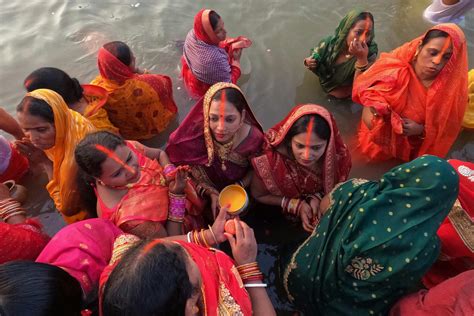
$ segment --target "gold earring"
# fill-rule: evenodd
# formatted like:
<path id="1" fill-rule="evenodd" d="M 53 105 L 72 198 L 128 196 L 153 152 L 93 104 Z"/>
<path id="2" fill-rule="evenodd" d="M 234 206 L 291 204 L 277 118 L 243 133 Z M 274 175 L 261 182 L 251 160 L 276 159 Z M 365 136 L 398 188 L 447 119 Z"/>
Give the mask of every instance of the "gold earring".
<path id="1" fill-rule="evenodd" d="M 198 314 L 199 312 L 199 307 L 195 305 L 192 310 L 193 314 Z"/>

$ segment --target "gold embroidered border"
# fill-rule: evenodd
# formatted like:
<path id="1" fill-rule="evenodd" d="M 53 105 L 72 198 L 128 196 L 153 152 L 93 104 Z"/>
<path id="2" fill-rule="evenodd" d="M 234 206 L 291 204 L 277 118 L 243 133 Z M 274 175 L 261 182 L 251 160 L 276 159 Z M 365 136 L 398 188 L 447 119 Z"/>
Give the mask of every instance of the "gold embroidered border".
<path id="1" fill-rule="evenodd" d="M 450 221 L 462 240 L 466 246 L 472 252 L 474 252 L 474 222 L 470 218 L 470 216 L 465 212 L 460 203 L 457 199 L 448 216 Z"/>

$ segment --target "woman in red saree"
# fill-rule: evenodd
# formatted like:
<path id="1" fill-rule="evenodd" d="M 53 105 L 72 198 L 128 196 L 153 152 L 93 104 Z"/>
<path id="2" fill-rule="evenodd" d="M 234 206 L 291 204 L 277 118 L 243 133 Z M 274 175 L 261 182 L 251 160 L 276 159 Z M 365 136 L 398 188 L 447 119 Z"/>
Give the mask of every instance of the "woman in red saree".
<path id="1" fill-rule="evenodd" d="M 347 180 L 351 167 L 351 159 L 350 154 L 340 135 L 334 119 L 330 113 L 323 107 L 312 104 L 298 105 L 288 114 L 286 118 L 270 129 L 265 136 L 264 154 L 252 159 L 254 174 L 252 185 L 252 195 L 261 203 L 272 205 L 281 206 L 284 212 L 301 217 L 304 229 L 310 231 L 314 224 L 311 220 L 316 215 L 321 197 L 329 193 L 337 183 Z"/>
<path id="2" fill-rule="evenodd" d="M 471 163 L 458 160 L 449 160 L 448 162 L 454 167 L 459 176 L 459 193 L 458 198 L 448 216 L 438 230 L 437 234 L 441 242 L 441 254 L 438 260 L 423 278 L 423 282 L 426 287 L 430 288 L 467 270 L 474 269 L 474 163 Z"/>
<path id="3" fill-rule="evenodd" d="M 218 82 L 229 82 L 236 83 L 241 74 L 240 65 L 240 57 L 243 48 L 247 48 L 252 44 L 250 40 L 242 36 L 235 38 L 226 38 L 226 32 L 223 21 L 217 13 L 212 10 L 202 9 L 196 15 L 194 19 L 194 27 L 187 35 L 183 49 L 183 55 L 181 59 L 182 67 L 182 75 L 185 85 L 190 96 L 197 99 L 203 96 L 209 88 L 209 87 Z"/>
<path id="4" fill-rule="evenodd" d="M 112 123 L 119 128 L 121 134 L 125 139 L 140 140 L 148 139 L 163 131 L 174 117 L 177 112 L 177 108 L 173 98 L 172 83 L 168 76 L 153 74 L 142 74 L 140 70 L 135 68 L 135 57 L 128 46 L 122 42 L 111 42 L 104 45 L 98 52 L 98 67 L 100 73 L 91 83 L 105 89 L 110 94 L 104 107 L 107 112 Z"/>
<path id="5" fill-rule="evenodd" d="M 242 272 L 251 265 L 255 274 L 261 273 L 256 263 L 257 246 L 253 230 L 243 222 L 236 220 L 236 237 L 228 236 L 235 262 L 224 253 L 216 249 L 202 246 L 180 240 L 160 239 L 145 240 L 140 242 L 129 243 L 124 246 L 117 244 L 110 264 L 104 271 L 100 279 L 100 290 L 101 312 L 102 316 L 117 315 L 207 315 L 211 316 L 226 315 L 240 315 L 273 316 L 275 313 L 261 280 L 250 280 L 248 273 Z M 222 221 L 219 232 L 214 225 L 212 226 L 219 240 L 225 239 L 223 232 L 224 217 L 220 218 L 223 213 L 218 216 Z M 115 256 L 116 248 L 119 255 Z"/>
<path id="6" fill-rule="evenodd" d="M 106 130 L 114 133 L 118 133 L 118 129 L 110 122 L 107 112 L 103 109 L 108 97 L 108 92 L 103 88 L 95 85 L 85 84 L 81 85 L 76 78 L 72 78 L 66 73 L 58 68 L 48 67 L 42 67 L 32 72 L 24 81 L 24 87 L 29 92 L 39 89 L 49 89 L 58 93 L 65 101 L 69 108 L 79 113 L 88 119 L 94 126 L 98 130 Z"/>
<path id="7" fill-rule="evenodd" d="M 175 167 L 171 165 L 165 152 L 159 149 L 146 147 L 135 141 L 126 141 L 122 138 L 108 132 L 98 132 L 86 136 L 77 146 L 75 152 L 75 158 L 83 173 L 83 189 L 82 199 L 89 201 L 91 209 L 96 210 L 99 217 L 110 220 L 124 232 L 136 235 L 141 238 L 154 237 L 163 237 L 169 235 L 179 235 L 183 233 L 183 222 L 186 230 L 199 223 L 198 218 L 191 216 L 200 214 L 202 210 L 202 204 L 190 182 L 185 180 L 187 173 L 187 167 Z M 185 219 L 185 210 L 188 215 Z"/>
<path id="8" fill-rule="evenodd" d="M 356 79 L 353 88 L 353 100 L 364 106 L 358 137 L 360 150 L 371 160 L 385 160 L 393 158 L 408 161 L 425 154 L 430 154 L 445 157 L 460 131 L 467 100 L 467 44 L 462 30 L 454 24 L 440 24 L 432 28 L 424 35 L 409 42 L 389 53 L 382 54 L 372 67 Z"/>
<path id="9" fill-rule="evenodd" d="M 262 128 L 253 114 L 241 90 L 235 85 L 231 83 L 217 83 L 210 88 L 202 99 L 194 106 L 178 128 L 170 136 L 166 149 L 167 154 L 172 162 L 179 165 L 190 165 L 192 169 L 192 176 L 201 195 L 211 198 L 213 215 L 217 214 L 217 198 L 220 190 L 231 184 L 238 183 L 244 187 L 249 186 L 252 176 L 249 158 L 260 150 L 263 139 L 263 133 Z"/>

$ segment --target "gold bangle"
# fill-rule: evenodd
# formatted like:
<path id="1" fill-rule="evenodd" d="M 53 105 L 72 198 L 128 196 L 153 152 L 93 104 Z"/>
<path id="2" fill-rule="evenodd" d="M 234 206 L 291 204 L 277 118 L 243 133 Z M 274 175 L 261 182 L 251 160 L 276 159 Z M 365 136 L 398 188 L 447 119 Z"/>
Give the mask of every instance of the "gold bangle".
<path id="1" fill-rule="evenodd" d="M 216 245 L 217 245 L 219 244 L 215 235 L 213 231 L 211 226 L 209 224 L 208 227 L 214 240 Z"/>

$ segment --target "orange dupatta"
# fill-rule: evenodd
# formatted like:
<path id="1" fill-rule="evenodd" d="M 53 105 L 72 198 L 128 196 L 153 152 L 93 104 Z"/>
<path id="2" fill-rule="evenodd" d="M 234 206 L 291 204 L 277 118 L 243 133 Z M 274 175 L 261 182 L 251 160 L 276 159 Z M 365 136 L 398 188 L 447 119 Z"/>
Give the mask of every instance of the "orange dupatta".
<path id="1" fill-rule="evenodd" d="M 83 115 L 99 130 L 103 130 L 111 132 L 119 135 L 119 131 L 110 121 L 107 113 L 103 107 L 106 103 L 108 98 L 108 92 L 103 88 L 95 85 L 87 84 L 80 85 L 83 89 L 83 97 L 87 100 L 88 104 Z"/>
<path id="2" fill-rule="evenodd" d="M 45 154 L 53 163 L 53 175 L 46 187 L 57 208 L 61 213 L 65 221 L 69 224 L 87 217 L 87 212 L 80 209 L 79 196 L 75 181 L 77 172 L 77 165 L 74 158 L 74 151 L 77 144 L 89 133 L 96 130 L 91 123 L 79 113 L 69 109 L 60 95 L 53 91 L 48 89 L 38 89 L 27 94 L 28 96 L 45 101 L 53 110 L 55 131 L 55 145 L 51 148 L 45 150 Z"/>
<path id="3" fill-rule="evenodd" d="M 430 154 L 445 157 L 456 138 L 460 130 L 466 105 L 467 93 L 467 49 L 465 37 L 461 29 L 454 24 L 440 24 L 429 30 L 437 29 L 448 33 L 453 43 L 453 53 L 451 57 L 429 88 L 424 88 L 414 71 L 411 65 L 423 35 L 401 46 L 390 53 L 385 53 L 364 73 L 359 76 L 354 83 L 352 96 L 354 101 L 368 107 L 373 107 L 381 117 L 374 117 L 372 131 L 361 122 L 358 135 L 360 148 L 371 160 L 382 160 L 394 158 L 406 161 L 425 154 Z M 409 118 L 425 126 L 425 138 L 403 136 L 401 118 Z"/>

